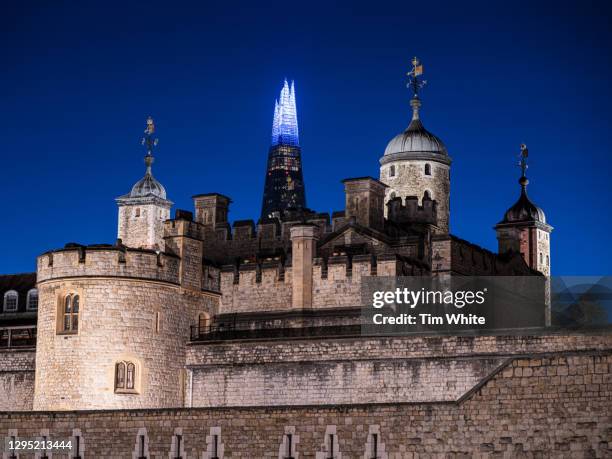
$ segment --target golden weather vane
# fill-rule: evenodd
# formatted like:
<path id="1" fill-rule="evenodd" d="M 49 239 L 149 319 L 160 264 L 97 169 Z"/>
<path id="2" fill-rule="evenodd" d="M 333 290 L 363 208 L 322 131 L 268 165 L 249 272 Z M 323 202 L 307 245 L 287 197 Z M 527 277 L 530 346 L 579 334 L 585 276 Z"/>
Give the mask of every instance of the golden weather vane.
<path id="1" fill-rule="evenodd" d="M 149 116 L 146 121 L 146 127 L 144 131 L 145 136 L 142 139 L 142 144 L 146 147 L 147 151 L 147 155 L 151 156 L 154 148 L 158 143 L 158 139 L 153 137 L 153 135 L 155 132 L 155 125 L 153 120 L 151 116 Z"/>
<path id="2" fill-rule="evenodd" d="M 417 99 L 419 90 L 425 86 L 427 82 L 426 80 L 419 80 L 419 76 L 423 75 L 424 68 L 422 64 L 417 57 L 414 57 L 411 62 L 412 63 L 412 67 L 411 71 L 406 74 L 409 76 L 409 83 L 406 85 L 413 90 L 414 96 Z"/>

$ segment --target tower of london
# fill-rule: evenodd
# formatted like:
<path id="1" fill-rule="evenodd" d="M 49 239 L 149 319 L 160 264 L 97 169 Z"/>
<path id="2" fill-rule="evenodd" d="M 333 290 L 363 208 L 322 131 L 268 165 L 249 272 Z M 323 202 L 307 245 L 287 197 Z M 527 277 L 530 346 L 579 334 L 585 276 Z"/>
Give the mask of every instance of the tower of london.
<path id="1" fill-rule="evenodd" d="M 194 189 L 192 209 L 174 209 L 172 189 L 167 189 L 153 175 L 170 161 L 170 154 L 157 145 L 158 126 L 148 117 L 143 137 L 144 176 L 131 186 L 107 192 L 117 205 L 117 234 L 108 234 L 109 243 L 86 245 L 71 243 L 38 255 L 35 274 L 0 277 L 4 306 L 0 319 L 0 428 L 8 437 L 59 437 L 75 439 L 68 457 L 111 458 L 339 458 L 486 457 L 538 457 L 548 447 L 568 456 L 574 451 L 603 457 L 610 452 L 612 342 L 608 329 L 580 335 L 555 328 L 549 318 L 524 334 L 498 333 L 368 336 L 361 332 L 362 284 L 369 277 L 550 276 L 552 226 L 532 199 L 543 184 L 530 184 L 523 166 L 517 183 L 499 184 L 516 189 L 516 203 L 499 203 L 499 222 L 481 222 L 497 233 L 497 253 L 452 234 L 451 164 L 462 155 L 424 127 L 435 116 L 420 93 L 421 64 L 415 59 L 411 79 L 411 115 L 406 129 L 372 152 L 372 170 L 378 166 L 378 176 L 338 177 L 344 187 L 345 207 L 330 214 L 307 208 L 307 190 L 301 166 L 308 163 L 308 151 L 301 151 L 298 128 L 297 84 L 285 82 L 275 108 L 261 209 L 251 209 L 256 219 L 231 221 L 232 189 Z"/>

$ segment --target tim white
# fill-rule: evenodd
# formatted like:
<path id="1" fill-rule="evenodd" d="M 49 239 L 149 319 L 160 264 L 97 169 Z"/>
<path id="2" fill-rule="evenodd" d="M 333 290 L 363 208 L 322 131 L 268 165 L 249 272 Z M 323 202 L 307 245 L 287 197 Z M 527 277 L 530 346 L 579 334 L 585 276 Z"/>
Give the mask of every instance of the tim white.
<path id="1" fill-rule="evenodd" d="M 422 313 L 417 315 L 406 314 L 402 314 L 395 316 L 386 316 L 382 314 L 375 314 L 373 317 L 373 323 L 377 325 L 417 325 L 417 317 L 421 325 L 444 325 L 444 319 L 446 319 L 446 324 L 451 325 L 484 325 L 486 321 L 485 317 L 472 314 L 455 313 L 453 314 L 445 314 L 445 316 L 434 316 L 430 314 L 426 314 Z"/>

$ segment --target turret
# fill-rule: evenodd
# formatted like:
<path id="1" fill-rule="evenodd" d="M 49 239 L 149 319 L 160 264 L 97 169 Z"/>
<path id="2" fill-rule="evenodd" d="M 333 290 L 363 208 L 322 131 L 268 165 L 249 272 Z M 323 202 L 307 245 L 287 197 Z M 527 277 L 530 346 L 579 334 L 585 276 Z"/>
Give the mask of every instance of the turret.
<path id="1" fill-rule="evenodd" d="M 527 195 L 527 186 L 529 182 L 526 175 L 528 151 L 524 143 L 521 147 L 521 160 L 519 164 L 522 170 L 522 174 L 519 180 L 521 188 L 520 196 L 516 203 L 506 211 L 502 220 L 495 226 L 500 254 L 512 252 L 520 253 L 526 262 L 531 268 L 541 272 L 546 275 L 550 275 L 550 235 L 553 229 L 551 225 L 547 224 L 545 215 L 542 209 L 533 203 Z"/>
<path id="2" fill-rule="evenodd" d="M 163 222 L 170 218 L 170 210 L 173 203 L 166 199 L 166 191 L 162 184 L 153 177 L 152 170 L 152 165 L 154 161 L 153 149 L 157 144 L 157 139 L 153 137 L 155 126 L 153 120 L 149 117 L 142 142 L 146 149 L 145 161 L 146 169 L 145 176 L 136 183 L 128 194 L 115 198 L 119 208 L 118 215 L 118 238 L 128 247 L 164 250 L 163 237 Z"/>
<path id="3" fill-rule="evenodd" d="M 411 79 L 409 85 L 413 92 L 413 97 L 410 103 L 412 108 L 412 119 L 405 131 L 397 135 L 388 143 L 383 156 L 380 160 L 380 181 L 387 185 L 385 204 L 397 197 L 403 201 L 412 196 L 416 196 L 420 205 L 426 205 L 427 200 L 436 202 L 437 224 L 436 233 L 445 234 L 449 232 L 450 196 L 450 171 L 451 159 L 443 142 L 436 136 L 425 129 L 420 117 L 421 100 L 418 93 L 425 82 L 417 78 L 423 73 L 423 66 L 415 57 L 412 62 L 414 67 L 409 74 Z M 385 214 L 388 218 L 388 209 Z"/>

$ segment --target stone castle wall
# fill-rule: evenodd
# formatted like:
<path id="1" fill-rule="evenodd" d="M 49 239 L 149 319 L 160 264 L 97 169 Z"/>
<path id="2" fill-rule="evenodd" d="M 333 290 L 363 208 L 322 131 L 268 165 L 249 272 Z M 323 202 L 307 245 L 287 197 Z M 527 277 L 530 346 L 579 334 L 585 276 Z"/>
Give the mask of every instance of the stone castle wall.
<path id="1" fill-rule="evenodd" d="M 153 407 L 183 407 L 185 347 L 189 338 L 190 326 L 196 324 L 200 312 L 216 313 L 217 296 L 178 286 L 178 258 L 169 255 L 127 251 L 124 262 L 118 259 L 122 252 L 116 250 L 88 250 L 83 258 L 79 249 L 53 252 L 53 263 L 49 266 L 49 253 L 38 258 L 38 283 L 39 295 L 36 382 L 34 402 L 34 410 L 53 410 Z M 66 334 L 61 331 L 61 307 L 67 294 L 79 294 L 80 302 L 78 334 Z M 115 362 L 130 361 L 136 364 L 136 393 L 114 393 Z"/>
<path id="2" fill-rule="evenodd" d="M 595 351 L 576 353 L 562 352 L 553 355 L 516 357 L 458 402 L 338 406 L 298 406 L 292 407 L 183 409 L 49 413 L 0 413 L 0 431 L 6 435 L 11 428 L 21 437 L 36 437 L 44 427 L 55 438 L 69 437 L 78 429 L 81 436 L 81 458 L 131 458 L 137 453 L 138 436 L 143 434 L 149 459 L 168 458 L 177 433 L 182 434 L 183 458 L 210 458 L 212 435 L 217 435 L 220 458 L 285 458 L 286 433 L 291 433 L 295 457 L 328 457 L 329 435 L 335 435 L 334 442 L 343 458 L 372 457 L 373 434 L 377 435 L 378 456 L 382 459 L 404 459 L 419 456 L 472 457 L 608 457 L 612 452 L 612 382 L 611 375 L 612 355 Z M 454 338 L 447 342 L 451 346 L 458 341 Z"/>
<path id="3" fill-rule="evenodd" d="M 35 371 L 35 352 L 32 350 L 18 350 L 4 350 L 0 351 L 0 411 L 27 411 L 32 409 L 33 403 Z"/>
<path id="4" fill-rule="evenodd" d="M 157 253 L 153 251 L 137 250 L 115 247 L 75 247 L 42 254 L 37 261 L 37 281 L 42 283 L 46 280 L 73 277 L 89 277 L 94 276 L 142 279 L 152 280 L 175 284 L 179 284 L 179 272 L 180 260 L 177 256 L 166 253 Z"/>
<path id="5" fill-rule="evenodd" d="M 367 403 L 392 403 L 456 401 L 511 359 L 521 355 L 540 355 L 563 352 L 611 351 L 612 335 L 561 335 L 547 334 L 539 336 L 443 336 L 427 337 L 411 336 L 387 338 L 363 337 L 295 340 L 291 341 L 216 343 L 192 345 L 188 347 L 187 366 L 192 373 L 189 399 L 192 406 L 209 407 L 232 406 L 331 405 Z"/>
<path id="6" fill-rule="evenodd" d="M 291 266 L 283 266 L 278 263 L 265 263 L 259 268 L 253 262 L 241 265 L 237 274 L 235 269 L 229 267 L 221 272 L 221 313 L 290 310 L 292 303 L 292 282 L 294 282 Z M 312 270 L 312 308 L 356 307 L 361 305 L 361 284 L 363 276 L 397 276 L 401 269 L 401 264 L 395 256 L 389 257 L 382 256 L 375 259 L 368 255 L 352 257 L 351 264 L 346 256 L 330 257 L 325 266 L 322 259 L 315 258 Z"/>

